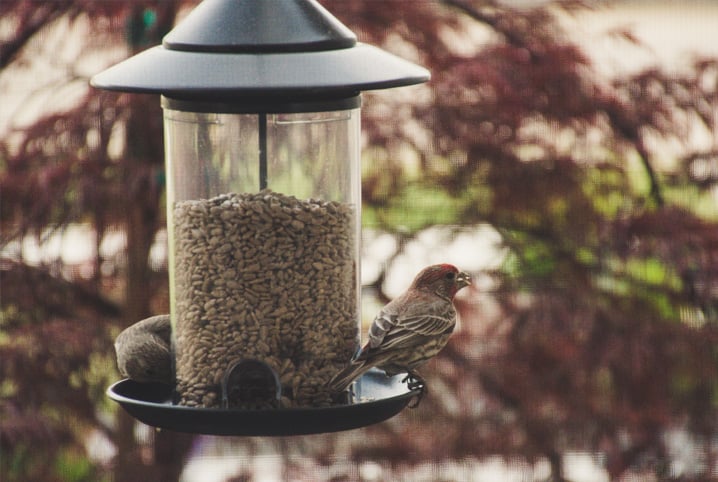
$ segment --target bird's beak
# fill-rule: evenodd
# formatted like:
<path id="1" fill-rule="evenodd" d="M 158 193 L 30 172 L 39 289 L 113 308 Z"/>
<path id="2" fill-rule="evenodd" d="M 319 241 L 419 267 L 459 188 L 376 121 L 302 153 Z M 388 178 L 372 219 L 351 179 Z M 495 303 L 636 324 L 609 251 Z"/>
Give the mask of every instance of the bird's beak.
<path id="1" fill-rule="evenodd" d="M 471 278 L 469 274 L 465 272 L 461 271 L 457 276 L 456 281 L 457 285 L 457 289 L 460 289 L 466 286 L 472 285 L 471 284 Z"/>

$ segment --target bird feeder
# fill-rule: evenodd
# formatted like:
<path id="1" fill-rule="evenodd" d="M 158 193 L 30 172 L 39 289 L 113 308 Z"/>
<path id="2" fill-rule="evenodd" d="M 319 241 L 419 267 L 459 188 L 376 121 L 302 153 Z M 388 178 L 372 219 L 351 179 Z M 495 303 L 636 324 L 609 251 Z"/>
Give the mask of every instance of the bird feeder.
<path id="1" fill-rule="evenodd" d="M 205 0 L 163 39 L 163 43 L 95 75 L 91 82 L 94 87 L 117 91 L 160 94 L 164 114 L 170 290 L 175 383 L 174 388 L 123 380 L 109 389 L 110 395 L 144 423 L 182 431 L 221 434 L 281 434 L 335 431 L 374 423 L 398 413 L 415 394 L 399 380 L 370 372 L 357 382 L 354 395 L 328 393 L 325 383 L 346 364 L 359 345 L 360 321 L 359 251 L 361 210 L 360 147 L 360 95 L 363 90 L 390 88 L 425 82 L 430 76 L 427 70 L 357 40 L 353 33 L 313 0 Z"/>

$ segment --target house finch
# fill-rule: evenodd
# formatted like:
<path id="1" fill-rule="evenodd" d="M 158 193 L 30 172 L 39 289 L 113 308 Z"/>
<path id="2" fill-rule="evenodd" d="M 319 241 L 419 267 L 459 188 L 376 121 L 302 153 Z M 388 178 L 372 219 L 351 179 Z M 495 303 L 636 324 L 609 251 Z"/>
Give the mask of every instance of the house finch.
<path id="1" fill-rule="evenodd" d="M 122 375 L 138 382 L 159 382 L 167 384 L 174 384 L 174 378 L 172 372 L 171 337 L 170 315 L 158 315 L 138 322 L 124 329 L 116 338 L 115 347 L 118 369 Z"/>
<path id="2" fill-rule="evenodd" d="M 459 290 L 470 284 L 470 276 L 449 264 L 440 264 L 427 267 L 418 274 L 407 291 L 384 306 L 372 323 L 368 335 L 368 342 L 352 359 L 347 367 L 342 370 L 329 381 L 328 386 L 334 392 L 344 391 L 357 378 L 372 367 L 383 369 L 389 377 L 402 372 L 409 372 L 405 380 L 410 379 L 410 388 L 424 386 L 423 380 L 414 370 L 437 354 L 446 344 L 455 326 L 456 314 L 453 304 L 453 298 Z"/>

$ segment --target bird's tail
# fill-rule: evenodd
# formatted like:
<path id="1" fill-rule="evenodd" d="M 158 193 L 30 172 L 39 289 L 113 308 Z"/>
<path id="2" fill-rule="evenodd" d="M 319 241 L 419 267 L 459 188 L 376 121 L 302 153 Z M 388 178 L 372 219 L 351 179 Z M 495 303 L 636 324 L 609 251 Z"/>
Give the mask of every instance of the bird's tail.
<path id="1" fill-rule="evenodd" d="M 363 360 L 355 360 L 351 362 L 343 369 L 334 376 L 327 384 L 329 390 L 333 393 L 338 393 L 343 391 L 356 379 L 362 375 L 371 368 L 372 365 L 368 364 Z"/>

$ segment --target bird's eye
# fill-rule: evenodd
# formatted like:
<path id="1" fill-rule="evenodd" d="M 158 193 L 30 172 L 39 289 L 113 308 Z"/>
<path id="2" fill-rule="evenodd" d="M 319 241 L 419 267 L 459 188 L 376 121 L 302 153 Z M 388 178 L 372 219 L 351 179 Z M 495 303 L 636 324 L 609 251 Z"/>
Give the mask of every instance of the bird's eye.
<path id="1" fill-rule="evenodd" d="M 445 277 L 449 280 L 453 280 L 455 277 L 455 273 L 453 272 L 448 272 Z"/>

